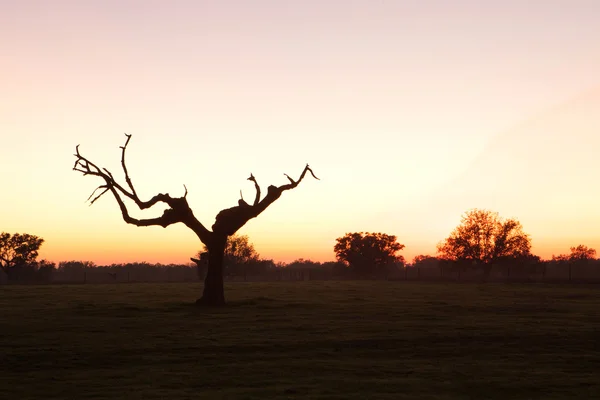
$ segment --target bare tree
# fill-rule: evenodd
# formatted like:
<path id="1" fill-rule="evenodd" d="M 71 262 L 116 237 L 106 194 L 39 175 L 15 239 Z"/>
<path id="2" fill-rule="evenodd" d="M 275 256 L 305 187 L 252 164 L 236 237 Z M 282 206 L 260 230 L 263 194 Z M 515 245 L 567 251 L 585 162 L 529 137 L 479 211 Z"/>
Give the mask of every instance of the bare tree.
<path id="1" fill-rule="evenodd" d="M 159 193 L 147 201 L 141 200 L 136 192 L 126 166 L 125 155 L 131 136 L 126 134 L 127 139 L 121 148 L 121 163 L 125 176 L 126 185 L 119 184 L 109 170 L 99 167 L 81 154 L 77 144 L 75 155 L 76 159 L 73 169 L 85 175 L 99 176 L 104 182 L 88 197 L 92 204 L 108 191 L 112 193 L 120 208 L 123 218 L 126 223 L 138 226 L 160 226 L 164 227 L 181 222 L 193 231 L 208 250 L 208 269 L 205 279 L 203 295 L 196 303 L 211 306 L 220 306 L 225 304 L 223 284 L 223 268 L 224 254 L 228 237 L 234 234 L 251 219 L 257 216 L 278 199 L 284 191 L 296 188 L 308 172 L 318 180 L 307 163 L 297 181 L 285 174 L 290 183 L 279 186 L 270 185 L 267 189 L 267 193 L 261 200 L 261 190 L 255 177 L 251 174 L 248 179 L 254 183 L 256 194 L 253 203 L 249 204 L 241 198 L 236 206 L 221 211 L 217 214 L 215 222 L 212 226 L 212 231 L 206 228 L 194 215 L 186 200 L 187 190 L 184 184 L 185 192 L 183 197 L 172 197 L 168 194 Z M 130 198 L 142 210 L 148 209 L 160 202 L 169 206 L 160 217 L 145 219 L 138 219 L 131 217 L 122 197 Z"/>

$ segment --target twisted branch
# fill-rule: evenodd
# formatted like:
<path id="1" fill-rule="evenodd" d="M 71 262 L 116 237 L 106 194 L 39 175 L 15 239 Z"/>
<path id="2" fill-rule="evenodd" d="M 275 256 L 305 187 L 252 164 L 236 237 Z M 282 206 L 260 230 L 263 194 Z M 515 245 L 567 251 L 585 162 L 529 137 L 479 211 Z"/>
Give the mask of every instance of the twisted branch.
<path id="1" fill-rule="evenodd" d="M 125 154 L 132 135 L 126 134 L 125 144 L 121 147 L 121 164 L 125 177 L 126 187 L 118 183 L 108 169 L 99 167 L 81 154 L 77 144 L 75 153 L 76 161 L 72 169 L 86 175 L 98 176 L 105 182 L 98 186 L 87 199 L 92 204 L 98 200 L 107 192 L 111 192 L 118 204 L 125 222 L 138 226 L 149 226 L 156 225 L 165 227 L 178 222 L 182 222 L 196 233 L 202 242 L 206 244 L 214 237 L 222 238 L 233 234 L 247 222 L 261 213 L 270 205 L 278 199 L 284 191 L 296 188 L 309 172 L 313 178 L 318 179 L 308 164 L 305 167 L 297 180 L 292 179 L 289 175 L 285 174 L 290 183 L 279 186 L 270 185 L 264 198 L 261 201 L 261 190 L 255 177 L 252 173 L 248 179 L 254 183 L 256 194 L 252 205 L 248 204 L 242 197 L 238 202 L 237 206 L 223 210 L 217 215 L 212 232 L 205 228 L 195 217 L 187 202 L 187 188 L 184 184 L 185 193 L 182 197 L 174 198 L 167 194 L 159 193 L 147 201 L 140 200 L 131 179 L 126 165 Z M 170 208 L 166 209 L 161 217 L 146 219 L 137 219 L 130 216 L 122 196 L 129 198 L 142 210 L 149 208 L 160 202 L 167 204 Z"/>
<path id="2" fill-rule="evenodd" d="M 90 206 L 110 190 L 118 204 L 125 222 L 138 226 L 149 226 L 156 225 L 165 227 L 178 222 L 182 222 L 192 229 L 203 241 L 208 239 L 210 233 L 194 216 L 187 203 L 187 188 L 184 184 L 185 193 L 183 197 L 174 198 L 167 194 L 160 193 L 154 196 L 149 201 L 144 201 L 139 198 L 128 172 L 125 160 L 126 150 L 132 135 L 125 134 L 127 138 L 124 145 L 120 146 L 121 152 L 121 163 L 129 191 L 117 182 L 112 174 L 108 169 L 99 167 L 81 154 L 77 145 L 75 154 L 76 160 L 73 169 L 85 175 L 97 176 L 103 179 L 104 183 L 96 188 L 88 198 L 87 202 L 91 199 Z M 166 203 L 170 208 L 164 211 L 161 217 L 146 219 L 137 219 L 130 216 L 121 195 L 131 199 L 142 210 L 147 209 L 160 202 Z M 103 191 L 94 197 L 99 190 Z"/>
<path id="3" fill-rule="evenodd" d="M 255 178 L 252 174 L 248 180 L 253 181 L 257 192 L 253 206 L 248 205 L 243 199 L 238 202 L 238 206 L 223 210 L 217 215 L 215 223 L 212 227 L 214 233 L 218 232 L 225 235 L 232 235 L 244 225 L 249 220 L 257 216 L 261 213 L 270 205 L 278 199 L 284 191 L 292 189 L 298 186 L 308 171 L 315 179 L 319 180 L 314 173 L 308 164 L 307 164 L 296 182 L 286 174 L 284 174 L 290 181 L 290 183 L 277 187 L 273 185 L 268 187 L 266 196 L 260 201 L 260 188 Z"/>

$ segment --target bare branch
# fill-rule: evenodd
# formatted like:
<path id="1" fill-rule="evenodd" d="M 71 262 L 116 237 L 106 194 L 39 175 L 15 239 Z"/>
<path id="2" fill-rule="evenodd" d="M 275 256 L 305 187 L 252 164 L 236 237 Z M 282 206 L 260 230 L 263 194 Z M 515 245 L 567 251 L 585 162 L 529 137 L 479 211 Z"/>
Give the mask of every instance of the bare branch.
<path id="1" fill-rule="evenodd" d="M 88 198 L 86 201 L 89 201 L 99 189 L 104 189 L 104 191 L 103 191 L 98 195 L 90 202 L 90 206 L 104 194 L 109 190 L 109 187 L 106 185 L 102 185 L 98 187 L 97 187 Z"/>
<path id="2" fill-rule="evenodd" d="M 134 187 L 131 180 L 126 166 L 125 159 L 125 154 L 127 146 L 132 136 L 132 135 L 124 133 L 127 138 L 125 143 L 124 146 L 120 146 L 121 150 L 122 148 L 121 161 L 122 167 L 125 174 L 125 179 L 134 197 L 137 197 L 137 195 Z"/>
<path id="3" fill-rule="evenodd" d="M 249 179 L 254 182 L 257 189 L 257 196 L 254 204 L 250 207 L 245 201 L 240 200 L 237 206 L 223 210 L 217 215 L 216 220 L 212 227 L 213 232 L 225 235 L 232 235 L 251 219 L 257 216 L 261 213 L 270 205 L 278 199 L 285 190 L 289 190 L 298 186 L 308 171 L 316 179 L 318 179 L 307 164 L 296 182 L 287 175 L 291 183 L 277 187 L 273 185 L 268 187 L 267 194 L 261 201 L 260 198 L 259 187 L 252 173 Z"/>
<path id="4" fill-rule="evenodd" d="M 305 168 L 305 171 L 309 171 L 313 177 L 314 178 L 318 180 L 320 180 L 314 173 L 308 164 L 307 164 Z"/>
<path id="5" fill-rule="evenodd" d="M 166 227 L 177 222 L 182 222 L 177 219 L 172 217 L 176 216 L 175 215 L 172 209 L 165 210 L 162 216 L 157 218 L 147 219 L 137 219 L 130 216 L 126 207 L 118 192 L 114 187 L 109 187 L 114 196 L 120 208 L 124 221 L 129 224 L 135 225 L 139 227 L 146 226 L 152 226 L 154 225 L 159 226 Z"/>
<path id="6" fill-rule="evenodd" d="M 291 183 L 294 184 L 296 183 L 290 176 L 284 173 L 284 174 Z"/>
<path id="7" fill-rule="evenodd" d="M 91 200 L 90 206 L 109 190 L 118 202 L 124 221 L 137 226 L 147 226 L 156 225 L 165 227 L 174 223 L 181 222 L 191 228 L 203 242 L 209 240 L 211 232 L 202 225 L 194 216 L 187 202 L 187 188 L 184 184 L 185 194 L 180 198 L 173 198 L 167 194 L 157 194 L 147 201 L 143 201 L 138 197 L 127 169 L 125 161 L 125 152 L 132 135 L 125 134 L 127 138 L 125 144 L 121 147 L 121 163 L 129 191 L 117 182 L 111 172 L 105 168 L 101 168 L 81 155 L 78 144 L 76 148 L 74 170 L 83 174 L 97 176 L 104 180 L 104 184 L 99 186 L 88 198 L 88 202 L 99 189 L 105 189 Z M 134 201 L 137 206 L 142 210 L 149 208 L 159 202 L 166 203 L 170 208 L 164 211 L 161 217 L 149 219 L 137 219 L 130 216 L 123 200 L 122 195 Z"/>
<path id="8" fill-rule="evenodd" d="M 311 172 L 310 173 L 315 179 L 320 180 L 320 179 L 316 177 L 314 173 L 307 163 L 298 180 L 296 181 L 295 181 L 288 176 L 286 175 L 291 182 L 290 184 L 280 186 L 278 189 L 282 191 L 291 189 L 297 187 L 297 186 L 304 178 L 307 172 Z"/>
<path id="9" fill-rule="evenodd" d="M 261 194 L 260 190 L 260 186 L 258 184 L 256 179 L 253 175 L 252 172 L 250 176 L 248 179 L 249 180 L 253 182 L 254 182 L 256 191 L 255 200 L 253 204 L 255 206 L 259 203 Z"/>

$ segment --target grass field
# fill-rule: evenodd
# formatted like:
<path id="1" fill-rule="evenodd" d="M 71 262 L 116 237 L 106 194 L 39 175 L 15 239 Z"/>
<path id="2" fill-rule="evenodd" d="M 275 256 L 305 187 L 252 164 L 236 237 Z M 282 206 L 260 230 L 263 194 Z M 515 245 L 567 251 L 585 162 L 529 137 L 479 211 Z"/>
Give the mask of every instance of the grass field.
<path id="1" fill-rule="evenodd" d="M 137 284 L 38 286 L 0 286 L 0 397 L 8 399 L 93 399 L 116 398 L 142 399 L 225 398 L 229 399 L 298 398 L 354 399 L 600 399 L 600 286 L 567 286 L 491 284 L 433 284 L 394 282 L 280 282 L 276 283 L 236 283 L 225 286 L 229 305 L 222 309 L 199 309 L 192 305 L 202 289 L 200 284 Z"/>

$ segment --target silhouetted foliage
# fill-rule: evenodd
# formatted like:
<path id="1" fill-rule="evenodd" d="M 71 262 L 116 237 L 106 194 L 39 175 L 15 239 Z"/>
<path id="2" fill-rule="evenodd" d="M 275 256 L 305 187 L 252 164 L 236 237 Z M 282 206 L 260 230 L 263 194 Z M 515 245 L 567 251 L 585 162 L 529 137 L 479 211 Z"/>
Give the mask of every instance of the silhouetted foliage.
<path id="1" fill-rule="evenodd" d="M 571 254 L 567 255 L 563 254 L 556 256 L 552 255 L 552 260 L 559 261 L 569 261 L 573 262 L 580 261 L 590 261 L 596 259 L 596 250 L 588 247 L 584 245 L 579 245 L 575 247 L 570 247 Z"/>
<path id="2" fill-rule="evenodd" d="M 438 251 L 442 259 L 458 262 L 464 266 L 482 267 L 488 274 L 492 265 L 504 262 L 513 262 L 521 258 L 530 257 L 531 242 L 529 236 L 523 233 L 521 223 L 514 219 L 501 219 L 496 212 L 485 210 L 474 209 L 467 212 L 462 218 L 461 224 L 453 230 L 449 237 L 438 245 Z"/>
<path id="3" fill-rule="evenodd" d="M 412 266 L 418 268 L 435 268 L 439 266 L 440 262 L 440 260 L 436 257 L 428 255 L 418 255 L 416 256 L 415 256 L 412 262 Z"/>
<path id="4" fill-rule="evenodd" d="M 347 271 L 348 269 L 344 263 L 339 261 L 329 261 L 321 264 L 322 268 L 326 271 L 330 272 L 333 276 L 344 275 Z"/>
<path id="5" fill-rule="evenodd" d="M 58 270 L 62 272 L 80 271 L 87 268 L 93 268 L 97 266 L 94 262 L 90 261 L 78 261 L 72 260 L 70 261 L 65 261 L 59 262 L 58 266 Z"/>
<path id="6" fill-rule="evenodd" d="M 15 279 L 19 273 L 21 276 L 27 269 L 35 271 L 37 268 L 36 261 L 38 256 L 38 252 L 44 240 L 37 236 L 29 234 L 21 234 L 17 233 L 13 234 L 2 232 L 0 235 L 0 269 L 7 275 L 9 280 Z M 28 274 L 32 274 L 30 270 Z"/>
<path id="7" fill-rule="evenodd" d="M 135 189 L 127 169 L 125 161 L 126 148 L 132 136 L 126 134 L 127 139 L 121 149 L 121 164 L 125 177 L 125 185 L 119 184 L 109 170 L 100 167 L 79 153 L 79 144 L 76 148 L 76 159 L 73 169 L 84 174 L 98 177 L 105 181 L 88 198 L 92 204 L 109 191 L 118 203 L 124 222 L 138 226 L 159 226 L 166 227 L 173 224 L 182 223 L 192 230 L 206 246 L 208 250 L 208 267 L 202 296 L 196 303 L 212 306 L 222 306 L 225 302 L 223 284 L 223 262 L 228 237 L 233 235 L 251 219 L 256 217 L 273 203 L 280 198 L 284 191 L 296 188 L 308 172 L 317 179 L 308 163 L 296 181 L 286 174 L 289 183 L 281 186 L 270 185 L 267 189 L 267 193 L 261 200 L 261 190 L 255 177 L 251 174 L 248 180 L 253 182 L 256 193 L 252 204 L 248 203 L 242 198 L 238 201 L 238 205 L 221 211 L 217 215 L 211 231 L 206 228 L 194 215 L 187 201 L 187 187 L 182 197 L 172 197 L 168 194 L 159 193 L 147 201 L 141 200 Z M 145 219 L 138 219 L 131 216 L 124 202 L 123 197 L 130 199 L 142 210 L 148 209 L 159 203 L 165 203 L 168 207 L 160 217 Z"/>
<path id="8" fill-rule="evenodd" d="M 43 282 L 49 282 L 51 281 L 56 270 L 56 264 L 47 260 L 42 260 L 37 263 L 36 280 Z"/>
<path id="9" fill-rule="evenodd" d="M 223 265 L 225 275 L 242 275 L 250 270 L 256 270 L 256 264 L 259 260 L 260 257 L 247 235 L 233 235 L 228 237 L 225 249 Z M 208 252 L 208 249 L 205 244 L 203 251 L 198 252 L 197 257 L 200 258 L 203 252 Z"/>
<path id="10" fill-rule="evenodd" d="M 284 268 L 295 269 L 314 269 L 323 268 L 323 266 L 320 262 L 316 262 L 314 261 L 301 258 L 298 259 L 293 261 L 284 266 L 286 267 Z"/>
<path id="11" fill-rule="evenodd" d="M 357 232 L 355 233 L 348 233 L 344 236 L 336 239 L 337 242 L 334 247 L 334 251 L 338 260 L 345 263 L 355 272 L 361 275 L 369 275 L 383 273 L 395 268 L 399 264 L 404 264 L 404 257 L 396 254 L 406 246 L 397 242 L 396 236 L 382 233 Z"/>

